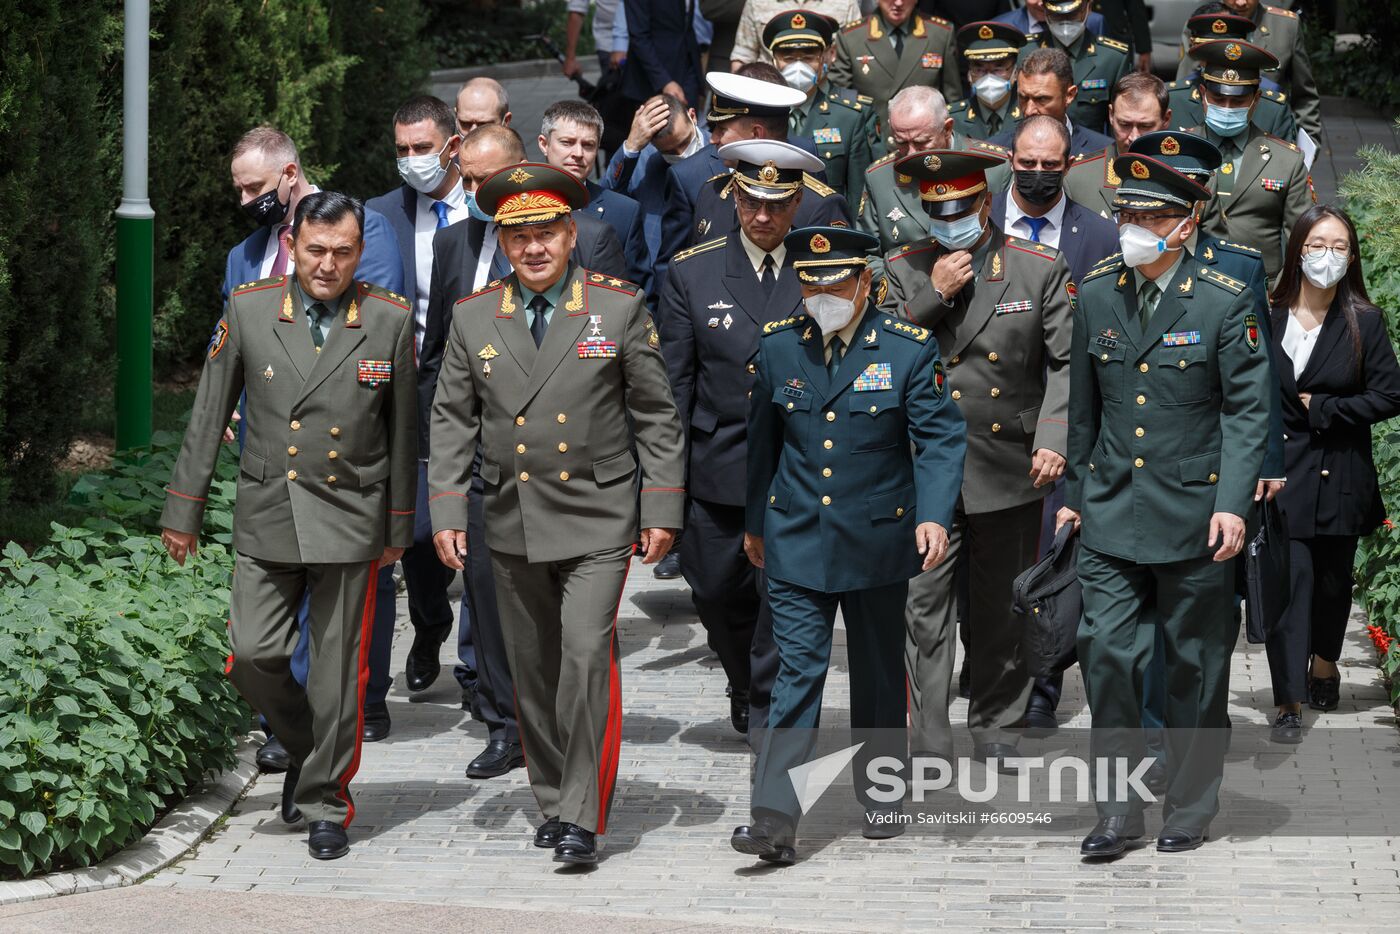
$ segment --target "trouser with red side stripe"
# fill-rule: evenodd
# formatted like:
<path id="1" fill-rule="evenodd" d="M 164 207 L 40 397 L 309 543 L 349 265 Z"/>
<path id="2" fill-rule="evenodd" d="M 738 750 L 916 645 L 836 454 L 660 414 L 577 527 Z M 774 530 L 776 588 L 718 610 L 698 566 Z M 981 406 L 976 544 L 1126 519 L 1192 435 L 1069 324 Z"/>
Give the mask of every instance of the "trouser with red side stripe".
<path id="1" fill-rule="evenodd" d="M 628 545 L 558 562 L 531 563 L 523 556 L 491 552 L 502 631 L 515 687 L 519 728 L 530 784 L 544 817 L 559 819 L 599 834 L 605 833 L 617 773 L 621 734 L 621 713 L 617 615 L 633 547 Z"/>
<path id="2" fill-rule="evenodd" d="M 230 632 L 232 651 L 228 671 L 236 688 L 263 716 L 301 770 L 294 800 L 308 821 L 326 820 L 349 826 L 355 812 L 348 786 L 360 761 L 363 699 L 368 679 L 368 653 L 375 612 L 377 562 L 307 565 L 268 562 L 237 553 L 231 595 Z M 296 615 L 304 595 L 309 595 L 308 631 L 310 658 L 308 678 L 304 690 L 291 675 L 291 657 L 299 637 Z"/>

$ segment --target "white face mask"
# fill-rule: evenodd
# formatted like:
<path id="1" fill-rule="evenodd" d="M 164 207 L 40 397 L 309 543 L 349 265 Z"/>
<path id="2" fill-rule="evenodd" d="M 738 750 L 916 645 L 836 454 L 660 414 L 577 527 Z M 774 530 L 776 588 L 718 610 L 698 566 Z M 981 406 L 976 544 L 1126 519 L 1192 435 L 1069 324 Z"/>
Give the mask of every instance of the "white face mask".
<path id="1" fill-rule="evenodd" d="M 1182 246 L 1168 247 L 1166 242 L 1179 231 L 1189 218 L 1185 218 L 1164 238 L 1159 238 L 1155 233 L 1141 226 L 1130 224 L 1120 227 L 1119 234 L 1120 243 L 1125 264 L 1131 267 L 1138 267 L 1152 263 L 1164 253 L 1180 250 Z"/>
<path id="2" fill-rule="evenodd" d="M 977 97 L 986 104 L 991 105 L 999 102 L 1008 95 L 1011 85 L 1011 81 L 1001 76 L 989 73 L 984 75 L 975 81 L 972 86 Z"/>
<path id="3" fill-rule="evenodd" d="M 795 61 L 790 63 L 782 69 L 782 75 L 789 86 L 804 93 L 808 91 L 818 82 L 818 72 L 805 62 L 801 61 Z"/>
<path id="4" fill-rule="evenodd" d="M 1348 258 L 1338 256 L 1330 250 L 1319 256 L 1303 255 L 1301 267 L 1306 278 L 1320 289 L 1328 289 L 1339 283 L 1344 276 L 1348 267 Z"/>
<path id="5" fill-rule="evenodd" d="M 853 299 L 845 299 L 829 293 L 819 293 L 808 298 L 804 302 L 807 312 L 816 322 L 824 335 L 834 334 L 850 323 L 858 307 Z"/>
<path id="6" fill-rule="evenodd" d="M 1047 24 L 1050 32 L 1062 45 L 1069 46 L 1079 39 L 1085 29 L 1085 21 L 1081 20 L 1064 22 L 1052 22 Z"/>
<path id="7" fill-rule="evenodd" d="M 424 194 L 430 194 L 440 186 L 447 176 L 449 170 L 440 161 L 441 154 L 449 144 L 445 143 L 443 149 L 437 153 L 402 157 L 396 160 L 399 173 L 407 185 Z"/>

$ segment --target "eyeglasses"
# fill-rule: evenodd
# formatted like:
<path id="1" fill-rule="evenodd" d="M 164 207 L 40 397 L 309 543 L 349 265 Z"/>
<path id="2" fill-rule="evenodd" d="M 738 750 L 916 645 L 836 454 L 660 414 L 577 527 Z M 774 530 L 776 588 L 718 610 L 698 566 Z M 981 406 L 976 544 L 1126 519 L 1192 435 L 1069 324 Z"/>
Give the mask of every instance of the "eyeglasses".
<path id="1" fill-rule="evenodd" d="M 1319 244 L 1306 244 L 1302 250 L 1303 256 L 1313 259 L 1319 259 L 1329 253 L 1340 259 L 1346 259 L 1350 253 L 1350 248 L 1346 246 L 1327 246 Z"/>

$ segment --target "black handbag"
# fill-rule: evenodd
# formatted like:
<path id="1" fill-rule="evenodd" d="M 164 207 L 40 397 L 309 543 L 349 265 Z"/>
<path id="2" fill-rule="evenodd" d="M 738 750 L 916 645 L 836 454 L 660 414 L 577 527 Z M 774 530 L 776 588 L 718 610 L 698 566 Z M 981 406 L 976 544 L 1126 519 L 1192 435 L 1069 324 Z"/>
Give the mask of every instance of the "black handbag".
<path id="1" fill-rule="evenodd" d="M 1083 606 L 1081 586 L 1077 574 L 1079 542 L 1072 523 L 1067 523 L 1059 529 L 1048 553 L 1032 567 L 1018 575 L 1013 583 L 1013 609 L 1026 620 L 1022 633 L 1022 654 L 1030 673 L 1036 678 L 1052 676 L 1072 666 L 1077 660 L 1076 642 Z"/>
<path id="2" fill-rule="evenodd" d="M 1276 500 L 1262 503 L 1259 528 L 1246 544 L 1245 553 L 1246 640 L 1253 644 L 1264 643 L 1277 627 L 1290 602 L 1291 578 L 1290 544 L 1282 509 Z"/>

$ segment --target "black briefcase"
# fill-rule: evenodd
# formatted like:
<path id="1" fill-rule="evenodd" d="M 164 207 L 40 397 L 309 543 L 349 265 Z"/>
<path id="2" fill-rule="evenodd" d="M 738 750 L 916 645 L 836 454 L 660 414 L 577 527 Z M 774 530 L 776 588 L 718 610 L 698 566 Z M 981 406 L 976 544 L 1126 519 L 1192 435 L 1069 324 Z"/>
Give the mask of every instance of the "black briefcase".
<path id="1" fill-rule="evenodd" d="M 1049 551 L 1041 560 L 1018 576 L 1013 583 L 1013 608 L 1026 622 L 1022 632 L 1022 655 L 1033 677 L 1048 677 L 1063 671 L 1075 663 L 1077 634 L 1082 613 L 1082 592 L 1076 569 L 1079 541 L 1071 523 L 1066 523 L 1057 533 Z"/>
<path id="2" fill-rule="evenodd" d="M 1245 546 L 1246 608 L 1246 640 L 1253 644 L 1264 643 L 1277 627 L 1290 602 L 1291 576 L 1290 544 L 1282 509 L 1276 501 L 1266 501 L 1262 505 L 1258 530 L 1250 537 Z"/>

